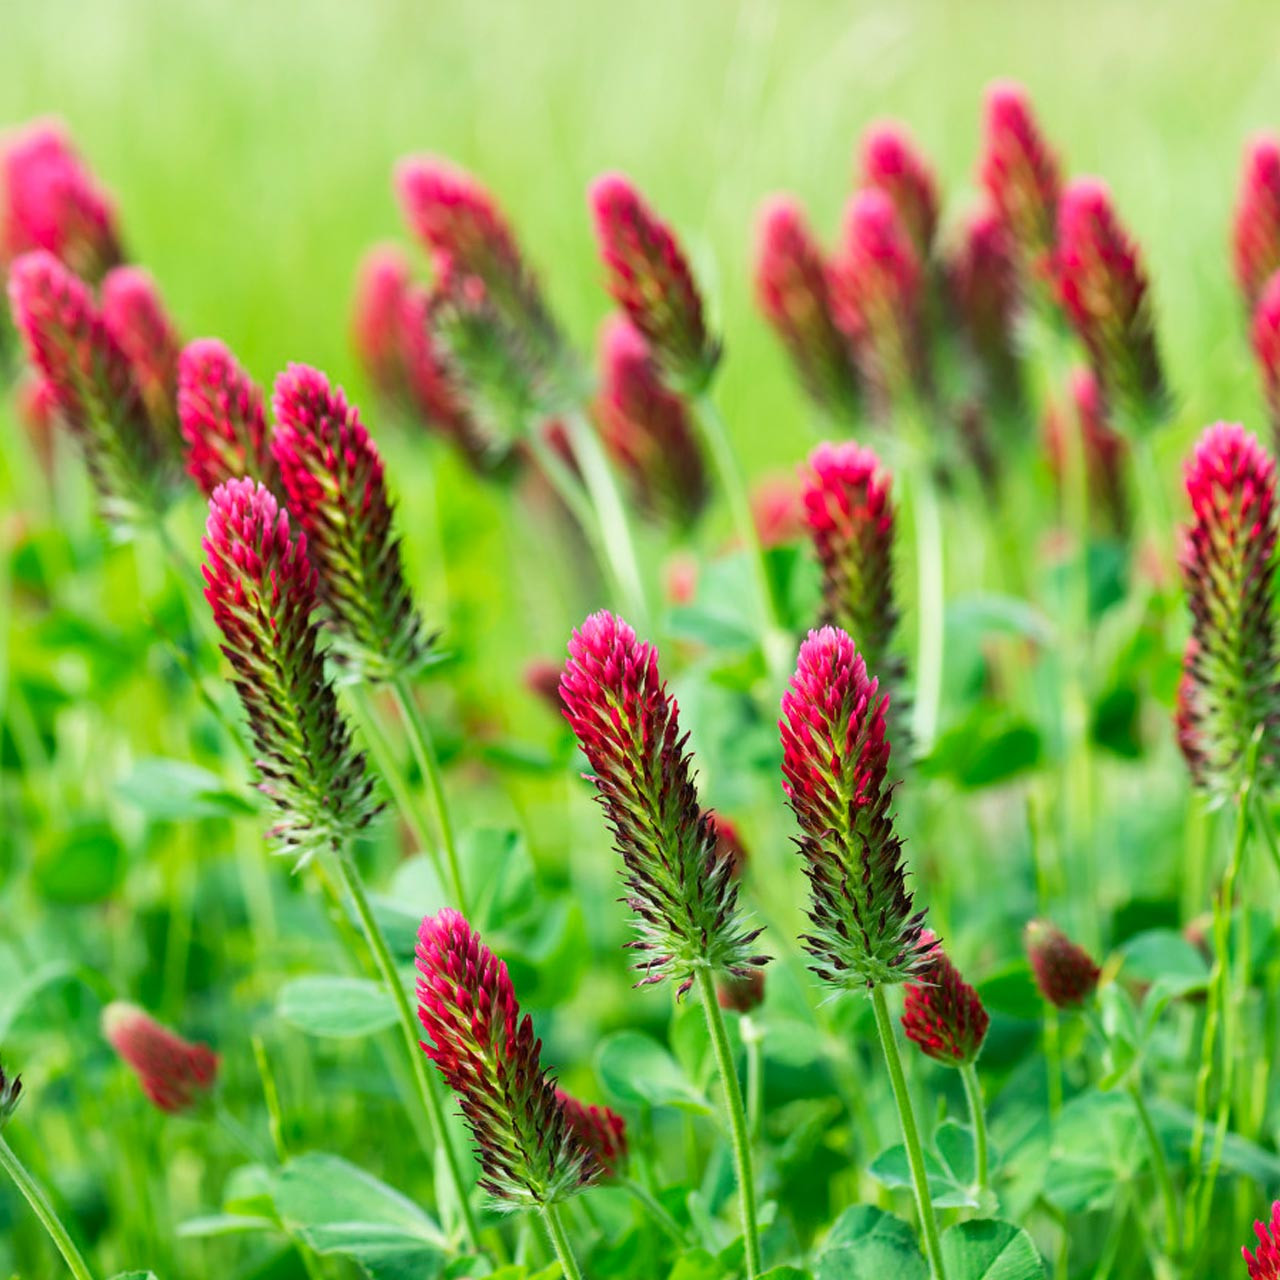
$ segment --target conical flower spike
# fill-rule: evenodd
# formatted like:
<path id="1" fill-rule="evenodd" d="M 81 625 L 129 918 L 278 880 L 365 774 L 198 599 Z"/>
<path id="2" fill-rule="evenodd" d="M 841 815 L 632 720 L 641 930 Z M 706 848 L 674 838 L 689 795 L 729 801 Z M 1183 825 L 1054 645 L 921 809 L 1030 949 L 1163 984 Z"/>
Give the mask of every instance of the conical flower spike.
<path id="1" fill-rule="evenodd" d="M 421 1045 L 457 1097 L 473 1137 L 482 1170 L 480 1185 L 497 1199 L 512 1205 L 541 1206 L 558 1202 L 599 1178 L 604 1170 L 595 1154 L 576 1134 L 541 1061 L 541 1041 L 536 1038 L 530 1017 L 522 1017 L 506 966 L 483 943 L 460 913 L 448 908 L 423 920 L 418 936 L 417 955 L 419 1017 L 429 1040 Z"/>
<path id="2" fill-rule="evenodd" d="M 390 400 L 403 403 L 408 394 L 403 337 L 403 306 L 411 287 L 410 265 L 404 252 L 396 245 L 377 245 L 368 251 L 359 265 L 352 311 L 352 339 L 356 354 L 367 378 L 378 393 Z"/>
<path id="3" fill-rule="evenodd" d="M 1276 270 L 1264 287 L 1255 309 L 1251 329 L 1252 346 L 1261 372 L 1264 392 L 1272 433 L 1273 446 L 1280 442 L 1280 270 Z"/>
<path id="4" fill-rule="evenodd" d="M 861 185 L 882 190 L 891 199 L 921 261 L 927 261 L 931 253 L 938 220 L 938 201 L 937 184 L 928 162 L 904 128 L 892 121 L 870 126 L 863 137 L 860 156 Z"/>
<path id="5" fill-rule="evenodd" d="M 966 982 L 927 929 L 922 936 L 922 944 L 935 944 L 919 981 L 908 984 L 905 991 L 902 1024 L 906 1036 L 929 1058 L 957 1067 L 974 1062 L 980 1053 L 991 1020 L 975 989 Z"/>
<path id="6" fill-rule="evenodd" d="M 1280 140 L 1268 135 L 1261 135 L 1252 140 L 1247 149 L 1234 218 L 1233 241 L 1235 275 L 1248 311 L 1253 313 L 1266 282 L 1280 267 Z"/>
<path id="7" fill-rule="evenodd" d="M 698 968 L 709 967 L 715 975 L 745 976 L 766 960 L 750 949 L 761 931 L 742 927 L 732 860 L 721 852 L 713 823 L 699 806 L 685 737 L 680 731 L 677 706 L 660 679 L 654 647 L 639 641 L 630 625 L 604 611 L 589 617 L 573 635 L 560 687 L 566 716 L 594 773 L 593 780 L 623 862 L 628 906 L 635 912 L 639 938 L 629 945 L 643 954 L 637 965 L 645 984 L 672 977 L 682 995 L 692 986 Z"/>
<path id="8" fill-rule="evenodd" d="M 234 682 L 245 709 L 258 758 L 261 790 L 273 801 L 278 821 L 270 833 L 300 865 L 328 847 L 339 851 L 375 812 L 363 757 L 353 750 L 349 729 L 339 713 L 333 686 L 326 677 L 318 640 L 316 573 L 307 558 L 305 537 L 291 538 L 288 519 L 270 492 L 250 479 L 239 479 L 218 487 L 211 496 L 206 536 L 205 594 L 224 639 L 222 650 L 232 665 Z"/>
<path id="9" fill-rule="evenodd" d="M 106 1006 L 102 1014 L 102 1034 L 136 1075 L 144 1092 L 155 1106 L 167 1113 L 185 1112 L 196 1106 L 213 1087 L 218 1071 L 218 1057 L 207 1045 L 189 1042 L 157 1022 L 141 1009 L 129 1003 L 115 1002 Z"/>
<path id="10" fill-rule="evenodd" d="M 7 1073 L 0 1063 L 0 1131 L 2 1131 L 16 1110 L 20 1100 L 22 1091 L 22 1084 L 20 1076 Z"/>
<path id="11" fill-rule="evenodd" d="M 108 272 L 101 285 L 101 304 L 104 323 L 130 361 L 137 384 L 157 432 L 170 440 L 175 449 L 180 448 L 176 403 L 179 359 L 181 344 L 177 331 L 166 310 L 154 280 L 146 270 L 132 266 L 120 266 Z"/>
<path id="12" fill-rule="evenodd" d="M 1246 1247 L 1241 1251 L 1248 1268 L 1249 1280 L 1280 1280 L 1280 1201 L 1273 1205 L 1269 1224 L 1261 1221 L 1255 1222 L 1254 1227 L 1258 1242 L 1256 1252 L 1251 1253 Z"/>
<path id="13" fill-rule="evenodd" d="M 562 1090 L 556 1090 L 556 1097 L 564 1109 L 569 1128 L 583 1146 L 592 1153 L 606 1177 L 615 1177 L 626 1161 L 628 1152 L 626 1125 L 622 1117 L 607 1107 L 584 1104 Z"/>
<path id="14" fill-rule="evenodd" d="M 1101 971 L 1087 952 L 1068 938 L 1062 931 L 1046 921 L 1035 920 L 1028 923 L 1024 932 L 1024 946 L 1031 965 L 1037 987 L 1048 1002 L 1061 1009 L 1077 1008 L 1089 1000 L 1097 989 Z"/>
<path id="15" fill-rule="evenodd" d="M 799 843 L 811 889 L 809 916 L 813 931 L 802 939 L 820 979 L 839 989 L 854 989 L 912 981 L 926 969 L 931 945 L 924 939 L 923 912 L 915 912 L 891 810 L 892 789 L 887 774 L 890 752 L 885 719 L 887 698 L 881 694 L 850 636 L 830 626 L 810 633 L 800 651 L 796 672 L 782 700 L 783 785 L 802 832 Z"/>

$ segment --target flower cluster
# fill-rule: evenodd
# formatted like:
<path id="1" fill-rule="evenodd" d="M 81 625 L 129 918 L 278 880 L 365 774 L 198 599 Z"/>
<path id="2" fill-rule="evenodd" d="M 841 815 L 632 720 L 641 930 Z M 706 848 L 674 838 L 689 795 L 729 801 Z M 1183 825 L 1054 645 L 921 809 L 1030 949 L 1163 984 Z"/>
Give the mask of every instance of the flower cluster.
<path id="1" fill-rule="evenodd" d="M 922 945 L 932 948 L 919 980 L 908 984 L 905 990 L 902 1023 L 905 1034 L 926 1056 L 955 1067 L 974 1063 L 980 1052 L 991 1020 L 975 989 L 965 981 L 928 929 L 921 936 Z"/>
<path id="2" fill-rule="evenodd" d="M 1248 1268 L 1249 1280 L 1280 1280 L 1280 1201 L 1274 1203 L 1269 1224 L 1261 1221 L 1256 1221 L 1254 1227 L 1258 1242 L 1256 1252 L 1251 1253 L 1246 1247 L 1241 1251 Z"/>
<path id="3" fill-rule="evenodd" d="M 860 161 L 862 183 L 865 187 L 881 189 L 889 197 L 910 237 L 916 254 L 922 262 L 929 259 L 938 222 L 938 200 L 937 183 L 927 161 L 904 129 L 895 123 L 884 123 L 870 127 L 863 136 Z"/>
<path id="4" fill-rule="evenodd" d="M 181 341 L 150 274 L 141 268 L 133 266 L 119 266 L 108 272 L 101 285 L 101 303 L 103 322 L 129 360 L 139 390 L 158 434 L 167 439 L 175 450 L 180 448 L 176 404 L 178 369 Z"/>
<path id="5" fill-rule="evenodd" d="M 1060 1009 L 1077 1008 L 1089 1000 L 1097 989 L 1101 971 L 1087 952 L 1051 923 L 1041 920 L 1033 920 L 1027 924 L 1024 933 L 1024 945 L 1037 987 L 1045 1000 Z"/>
<path id="6" fill-rule="evenodd" d="M 187 1111 L 198 1105 L 214 1086 L 218 1069 L 218 1055 L 206 1045 L 189 1042 L 157 1022 L 137 1006 L 123 1002 L 112 1002 L 102 1012 L 102 1034 L 134 1073 L 147 1097 L 162 1111 L 172 1113 Z"/>
<path id="7" fill-rule="evenodd" d="M 592 1153 L 602 1172 L 603 1177 L 614 1177 L 626 1162 L 628 1151 L 626 1124 L 622 1117 L 606 1106 L 585 1104 L 558 1088 L 555 1095 L 563 1109 L 570 1130 L 584 1148 Z"/>
<path id="8" fill-rule="evenodd" d="M 1267 281 L 1280 267 L 1280 140 L 1266 134 L 1252 139 L 1247 148 L 1235 213 L 1233 231 L 1234 265 L 1237 282 L 1249 313 L 1253 313 Z"/>

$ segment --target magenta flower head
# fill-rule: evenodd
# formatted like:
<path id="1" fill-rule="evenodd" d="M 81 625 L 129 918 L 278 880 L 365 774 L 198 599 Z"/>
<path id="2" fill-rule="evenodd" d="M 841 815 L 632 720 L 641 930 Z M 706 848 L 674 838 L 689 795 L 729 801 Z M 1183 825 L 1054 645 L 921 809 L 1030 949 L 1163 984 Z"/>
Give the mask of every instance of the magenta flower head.
<path id="1" fill-rule="evenodd" d="M 138 1006 L 123 1002 L 113 1002 L 104 1008 L 101 1021 L 103 1035 L 134 1073 L 146 1095 L 156 1107 L 167 1113 L 185 1112 L 198 1105 L 215 1085 L 218 1068 L 218 1056 L 207 1045 L 189 1042 L 157 1022 Z"/>
<path id="2" fill-rule="evenodd" d="M 473 1137 L 482 1171 L 480 1185 L 495 1198 L 510 1205 L 541 1206 L 562 1200 L 601 1177 L 604 1170 L 594 1151 L 579 1138 L 541 1062 L 541 1046 L 528 1015 L 523 1017 L 505 964 L 488 949 L 459 912 L 447 908 L 421 922 L 416 953 L 419 1016 L 428 1038 L 422 1047 L 456 1095 Z"/>
<path id="3" fill-rule="evenodd" d="M 1097 989 L 1101 972 L 1090 955 L 1055 926 L 1044 920 L 1034 920 L 1028 923 L 1024 931 L 1024 945 L 1038 990 L 1048 1002 L 1061 1009 L 1077 1008 L 1087 1002 Z"/>
<path id="4" fill-rule="evenodd" d="M 758 307 L 783 344 L 804 389 L 823 410 L 845 421 L 856 417 L 861 399 L 857 371 L 849 341 L 836 323 L 824 254 L 807 224 L 798 202 L 788 196 L 775 196 L 765 203 L 758 221 L 755 286 Z"/>
<path id="5" fill-rule="evenodd" d="M 761 931 L 742 927 L 733 862 L 719 847 L 715 825 L 699 805 L 686 738 L 680 731 L 677 703 L 667 692 L 659 674 L 654 646 L 639 641 L 630 625 L 606 611 L 589 616 L 572 637 L 560 688 L 567 718 L 592 769 L 594 783 L 624 865 L 627 905 L 635 912 L 639 938 L 628 945 L 643 954 L 637 966 L 643 984 L 673 978 L 682 996 L 692 986 L 698 969 L 710 969 L 714 975 L 744 977 L 767 961 L 750 950 Z"/>
<path id="6" fill-rule="evenodd" d="M 158 432 L 178 438 L 176 403 L 179 359 L 181 342 L 151 275 L 143 269 L 135 266 L 119 266 L 108 272 L 101 285 L 101 304 L 104 323 L 128 358 L 134 370 L 135 380 Z"/>
<path id="7" fill-rule="evenodd" d="M 1072 181 L 1064 191 L 1060 203 L 1055 266 L 1058 294 L 1069 321 L 1088 352 L 1092 367 L 1110 404 L 1139 428 L 1158 424 L 1168 412 L 1169 397 L 1158 351 L 1147 278 L 1137 247 L 1116 217 L 1108 189 L 1099 179 L 1083 178 Z"/>
<path id="8" fill-rule="evenodd" d="M 1273 1205 L 1269 1224 L 1261 1221 L 1255 1222 L 1254 1227 L 1258 1242 L 1257 1252 L 1252 1253 L 1245 1247 L 1241 1251 L 1248 1268 L 1249 1280 L 1280 1280 L 1280 1201 Z"/>
<path id="9" fill-rule="evenodd" d="M 564 1110 L 569 1127 L 580 1143 L 593 1154 L 602 1171 L 602 1177 L 608 1178 L 616 1176 L 626 1161 L 628 1153 L 626 1126 L 624 1119 L 608 1107 L 585 1104 L 558 1088 L 556 1096 Z"/>
<path id="10" fill-rule="evenodd" d="M 588 195 L 598 244 L 607 273 L 607 283 L 610 294 L 650 344 L 661 368 L 678 390 L 696 394 L 708 385 L 720 358 L 720 343 L 710 336 L 705 319 L 703 302 L 684 252 L 669 227 L 650 208 L 630 179 L 612 172 L 595 180 Z"/>
<path id="11" fill-rule="evenodd" d="M 629 480 L 638 506 L 649 514 L 686 529 L 696 522 L 709 496 L 708 478 L 700 445 L 684 400 L 665 386 L 646 339 L 624 315 L 610 315 L 600 334 L 600 387 L 595 407 L 603 440 L 612 458 Z"/>
<path id="12" fill-rule="evenodd" d="M 925 969 L 931 948 L 924 935 L 924 912 L 915 912 L 891 811 L 892 788 L 887 775 L 890 752 L 885 716 L 888 700 L 870 675 L 852 639 L 842 630 L 828 626 L 810 633 L 800 650 L 796 672 L 782 699 L 783 786 L 801 829 L 799 844 L 812 890 L 808 914 L 813 931 L 802 939 L 818 978 L 842 990 L 912 981 Z"/>
<path id="13" fill-rule="evenodd" d="M 922 943 L 933 947 L 924 970 L 917 981 L 908 984 L 905 991 L 902 1023 L 905 1034 L 927 1057 L 956 1067 L 974 1063 L 980 1052 L 991 1020 L 975 989 L 964 980 L 928 929 L 921 934 Z"/>
<path id="14" fill-rule="evenodd" d="M 0 1131 L 2 1131 L 15 1112 L 20 1101 L 22 1090 L 21 1076 L 14 1074 L 7 1073 L 0 1063 Z"/>
<path id="15" fill-rule="evenodd" d="M 204 545 L 206 596 L 224 640 L 222 650 L 233 668 L 233 681 L 245 710 L 256 751 L 261 790 L 272 800 L 278 818 L 270 833 L 301 865 L 325 849 L 341 850 L 375 812 L 363 757 L 354 751 L 349 730 L 339 712 L 333 686 L 326 676 L 318 639 L 317 576 L 307 557 L 305 537 L 292 538 L 288 518 L 269 490 L 248 478 L 228 481 L 212 493 Z"/>
<path id="16" fill-rule="evenodd" d="M 1186 670 L 1191 682 L 1183 711 L 1203 754 L 1203 785 L 1220 798 L 1233 794 L 1243 780 L 1252 737 L 1261 727 L 1264 736 L 1259 759 L 1262 769 L 1274 768 L 1274 737 L 1280 714 L 1274 603 L 1274 558 L 1277 536 L 1275 463 L 1254 437 L 1237 424 L 1218 423 L 1206 429 L 1185 467 L 1185 483 L 1192 510 L 1192 523 L 1185 531 L 1180 562 L 1192 617 L 1192 639 Z"/>
<path id="17" fill-rule="evenodd" d="M 1280 266 L 1280 140 L 1270 135 L 1258 135 L 1247 146 L 1233 224 L 1233 250 L 1235 274 L 1248 311 L 1252 313 L 1267 281 Z"/>
<path id="18" fill-rule="evenodd" d="M 1251 329 L 1252 346 L 1261 372 L 1264 392 L 1271 425 L 1273 442 L 1280 442 L 1280 270 L 1276 270 L 1263 288 L 1255 309 Z"/>
<path id="19" fill-rule="evenodd" d="M 1034 269 L 1042 266 L 1055 243 L 1061 182 L 1057 159 L 1043 137 L 1024 88 L 1014 83 L 1001 81 L 991 85 L 986 94 L 983 149 L 979 177 L 1021 257 Z"/>
<path id="20" fill-rule="evenodd" d="M 273 490 L 278 487 L 278 473 L 271 452 L 262 393 L 222 341 L 209 338 L 192 341 L 181 351 L 178 366 L 178 416 L 187 456 L 187 470 L 206 497 L 223 482 L 249 476 Z"/>
<path id="21" fill-rule="evenodd" d="M 403 336 L 404 304 L 412 285 L 410 264 L 405 253 L 397 245 L 381 244 L 373 247 L 365 255 L 358 268 L 351 323 L 353 346 L 362 367 L 372 386 L 386 399 L 402 402 L 408 397 Z"/>
<path id="22" fill-rule="evenodd" d="M 13 314 L 33 365 L 51 393 L 59 417 L 66 422 L 82 447 L 104 516 L 121 528 L 148 518 L 167 503 L 176 470 L 166 444 L 150 420 L 129 359 L 104 322 L 86 285 L 47 251 L 25 254 L 12 265 L 8 287 Z"/>
<path id="23" fill-rule="evenodd" d="M 392 507 L 386 492 L 382 460 L 355 409 L 321 371 L 295 363 L 276 379 L 273 402 L 276 426 L 271 445 L 292 516 L 307 536 L 309 554 L 318 572 L 320 593 L 335 630 L 341 655 L 369 679 L 386 680 L 413 669 L 426 659 L 432 642 L 422 625 L 403 574 L 399 543 L 392 530 Z"/>
<path id="24" fill-rule="evenodd" d="M 861 185 L 882 190 L 891 199 L 921 261 L 927 261 L 931 252 L 938 221 L 938 195 L 936 181 L 928 162 L 904 128 L 895 122 L 884 122 L 870 126 L 863 136 L 860 155 Z"/>
<path id="25" fill-rule="evenodd" d="M 1064 411 L 1054 404 L 1049 406 L 1044 426 L 1048 458 L 1055 483 L 1061 486 L 1066 470 L 1067 431 L 1080 431 L 1091 505 L 1105 528 L 1114 535 L 1122 534 L 1128 526 L 1128 501 L 1125 471 L 1128 455 L 1127 441 L 1111 424 L 1108 408 L 1093 372 L 1086 368 L 1076 368 L 1069 377 L 1069 406 Z"/>

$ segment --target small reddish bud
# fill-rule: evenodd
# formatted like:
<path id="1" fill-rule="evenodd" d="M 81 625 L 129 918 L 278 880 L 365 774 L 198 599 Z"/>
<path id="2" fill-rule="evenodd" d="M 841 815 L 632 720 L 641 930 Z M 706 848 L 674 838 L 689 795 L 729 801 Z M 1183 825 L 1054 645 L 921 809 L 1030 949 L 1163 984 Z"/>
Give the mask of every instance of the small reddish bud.
<path id="1" fill-rule="evenodd" d="M 1272 431 L 1273 444 L 1280 441 L 1280 270 L 1276 270 L 1263 288 L 1255 309 L 1251 329 L 1252 344 L 1261 374 L 1265 398 Z"/>
<path id="2" fill-rule="evenodd" d="M 938 221 L 938 197 L 936 181 L 928 162 L 904 127 L 894 122 L 883 122 L 869 127 L 863 136 L 860 157 L 861 185 L 882 190 L 891 199 L 921 261 L 927 261 L 931 252 Z"/>
<path id="3" fill-rule="evenodd" d="M 1248 311 L 1252 314 L 1266 282 L 1280 267 L 1280 140 L 1270 135 L 1259 135 L 1250 141 L 1246 149 L 1233 226 L 1233 245 L 1235 274 Z"/>
<path id="4" fill-rule="evenodd" d="M 199 1104 L 214 1086 L 218 1069 L 218 1056 L 207 1045 L 189 1042 L 160 1024 L 135 1005 L 113 1001 L 102 1012 L 102 1034 L 134 1073 L 147 1097 L 163 1112 L 172 1113 L 187 1111 Z"/>
<path id="5" fill-rule="evenodd" d="M 1273 1205 L 1269 1224 L 1261 1221 L 1255 1222 L 1254 1227 L 1258 1242 L 1256 1252 L 1252 1253 L 1246 1248 L 1242 1248 L 1242 1255 L 1247 1265 L 1249 1280 L 1280 1280 L 1280 1200 Z"/>
<path id="6" fill-rule="evenodd" d="M 104 323 L 130 361 L 138 387 L 158 433 L 178 440 L 178 427 L 176 403 L 179 359 L 181 342 L 151 275 L 140 267 L 120 266 L 108 272 L 101 285 L 101 304 Z"/>
<path id="7" fill-rule="evenodd" d="M 1070 404 L 1065 412 L 1056 404 L 1050 403 L 1044 425 L 1045 446 L 1055 482 L 1062 486 L 1067 464 L 1065 430 L 1080 431 L 1091 506 L 1110 533 L 1121 534 L 1128 526 L 1128 503 L 1125 473 L 1129 449 L 1124 438 L 1110 423 L 1106 404 L 1092 370 L 1079 368 L 1072 371 L 1069 381 Z"/>
<path id="8" fill-rule="evenodd" d="M 928 1057 L 953 1066 L 963 1066 L 975 1061 L 981 1050 L 991 1020 L 975 989 L 964 980 L 929 929 L 921 934 L 921 946 L 930 948 L 926 965 L 917 981 L 908 984 L 905 991 L 902 1023 L 905 1034 Z"/>
<path id="9" fill-rule="evenodd" d="M 570 1130 L 582 1145 L 593 1154 L 602 1171 L 602 1178 L 615 1177 L 626 1162 L 628 1151 L 626 1124 L 623 1118 L 608 1107 L 584 1104 L 564 1091 L 557 1088 L 556 1096 L 564 1110 Z"/>
<path id="10" fill-rule="evenodd" d="M 0 1131 L 2 1131 L 15 1112 L 20 1101 L 22 1090 L 21 1076 L 7 1073 L 0 1064 Z"/>
<path id="11" fill-rule="evenodd" d="M 1033 919 L 1024 930 L 1024 945 L 1037 986 L 1044 998 L 1056 1007 L 1065 1009 L 1079 1007 L 1093 996 L 1102 973 L 1086 951 L 1068 938 L 1063 932 L 1047 921 Z"/>

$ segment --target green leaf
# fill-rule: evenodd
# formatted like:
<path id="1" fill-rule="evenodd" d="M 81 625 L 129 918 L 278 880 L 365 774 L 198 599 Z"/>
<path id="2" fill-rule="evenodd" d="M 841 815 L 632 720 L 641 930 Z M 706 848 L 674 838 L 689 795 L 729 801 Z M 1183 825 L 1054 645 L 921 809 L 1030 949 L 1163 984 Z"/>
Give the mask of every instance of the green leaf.
<path id="1" fill-rule="evenodd" d="M 371 980 L 341 976 L 307 976 L 287 982 L 278 992 L 276 1008 L 278 1016 L 295 1028 L 309 1035 L 323 1038 L 350 1039 L 366 1037 L 393 1025 L 398 1017 L 392 996 L 378 983 Z"/>
<path id="2" fill-rule="evenodd" d="M 963 1184 L 933 1151 L 925 1150 L 924 1163 L 930 1198 L 937 1208 L 963 1207 L 976 1208 L 979 1204 L 968 1182 Z M 894 1189 L 908 1189 L 914 1187 L 907 1151 L 901 1143 L 884 1150 L 868 1167 L 868 1172 L 885 1186 Z"/>
<path id="3" fill-rule="evenodd" d="M 112 895 L 122 881 L 125 870 L 125 855 L 120 840 L 106 822 L 86 821 L 49 840 L 37 855 L 33 869 L 36 886 L 48 901 L 62 905 L 85 905 L 100 902 Z"/>
<path id="4" fill-rule="evenodd" d="M 919 1280 L 928 1280 L 929 1270 L 910 1229 L 904 1222 L 874 1207 L 861 1205 L 845 1211 L 833 1226 L 819 1257 L 815 1273 L 816 1280 Z"/>
<path id="5" fill-rule="evenodd" d="M 210 1238 L 278 1229 L 278 1225 L 272 1218 L 234 1214 L 212 1214 L 186 1220 L 177 1227 L 177 1235 L 181 1238 Z"/>
<path id="6" fill-rule="evenodd" d="M 1039 1022 L 1044 1012 L 1044 999 L 1038 992 L 1026 961 L 1020 960 L 1009 964 L 989 976 L 976 986 L 984 1006 L 991 1011 L 1029 1022 Z"/>
<path id="7" fill-rule="evenodd" d="M 257 811 L 255 805 L 244 795 L 228 787 L 225 781 L 206 769 L 186 761 L 158 758 L 140 760 L 130 775 L 116 785 L 117 792 L 150 819 L 156 821 L 191 821 L 199 819 L 251 815 Z"/>
<path id="8" fill-rule="evenodd" d="M 701 1113 L 710 1113 L 710 1108 L 705 1097 L 687 1078 L 671 1054 L 653 1038 L 635 1031 L 623 1031 L 610 1036 L 603 1041 L 596 1055 L 596 1072 L 615 1099 L 624 1103 L 670 1106 Z"/>
<path id="9" fill-rule="evenodd" d="M 716 1257 L 702 1248 L 684 1253 L 676 1262 L 669 1274 L 668 1280 L 719 1280 L 726 1275 L 724 1267 Z"/>
<path id="10" fill-rule="evenodd" d="M 780 1266 L 771 1269 L 761 1275 L 760 1280 L 813 1280 L 813 1273 L 805 1270 L 789 1266 Z"/>
<path id="11" fill-rule="evenodd" d="M 1121 949 L 1124 960 L 1122 976 L 1145 984 L 1158 985 L 1167 997 L 1174 997 L 1205 988 L 1209 978 L 1209 965 L 1199 951 L 1179 933 L 1170 929 L 1152 929 L 1130 938 Z"/>
<path id="12" fill-rule="evenodd" d="M 1042 1280 L 1046 1275 L 1043 1261 L 1027 1233 L 1012 1224 L 995 1220 L 973 1220 L 953 1226 L 942 1236 L 942 1253 L 949 1280 Z"/>

